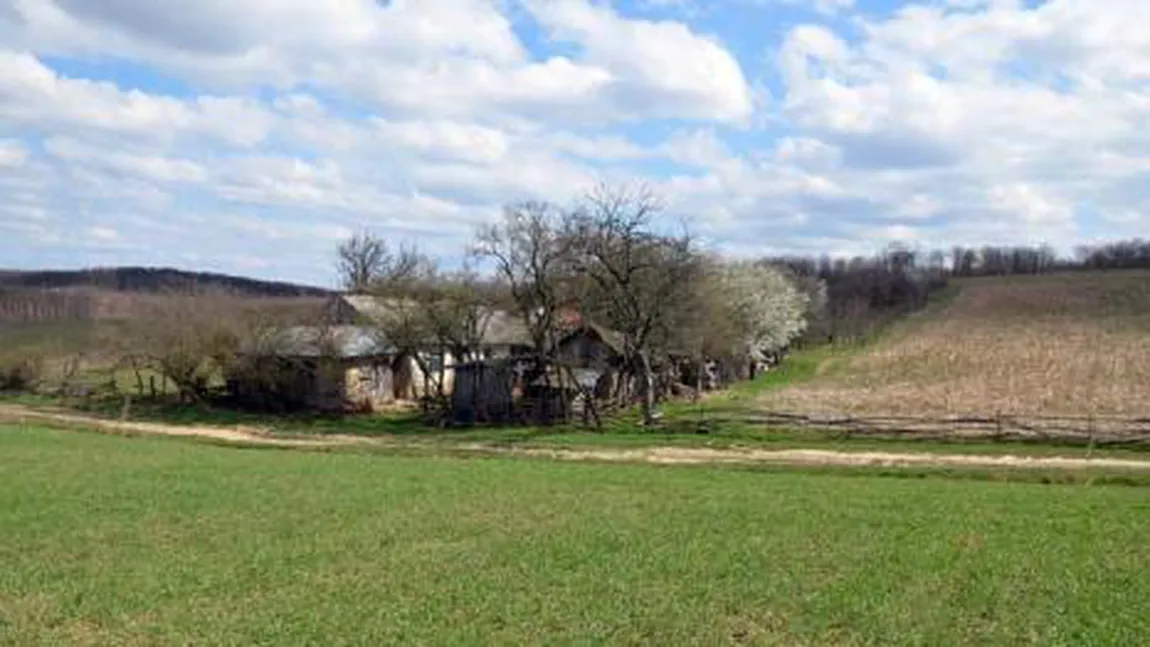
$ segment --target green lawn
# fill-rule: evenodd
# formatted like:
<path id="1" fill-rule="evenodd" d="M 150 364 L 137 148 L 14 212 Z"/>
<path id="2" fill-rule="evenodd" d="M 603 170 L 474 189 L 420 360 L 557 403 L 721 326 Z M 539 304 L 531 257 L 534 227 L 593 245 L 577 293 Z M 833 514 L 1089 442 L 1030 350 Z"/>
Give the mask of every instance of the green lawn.
<path id="1" fill-rule="evenodd" d="M 1142 488 L 1038 485 L 732 470 L 228 449 L 166 439 L 128 439 L 73 432 L 7 428 L 0 435 L 0 644 L 202 644 L 206 645 L 357 644 L 808 644 L 945 645 L 949 644 L 1136 645 L 1150 638 L 1150 565 L 1144 542 L 1150 527 L 1150 498 Z"/>

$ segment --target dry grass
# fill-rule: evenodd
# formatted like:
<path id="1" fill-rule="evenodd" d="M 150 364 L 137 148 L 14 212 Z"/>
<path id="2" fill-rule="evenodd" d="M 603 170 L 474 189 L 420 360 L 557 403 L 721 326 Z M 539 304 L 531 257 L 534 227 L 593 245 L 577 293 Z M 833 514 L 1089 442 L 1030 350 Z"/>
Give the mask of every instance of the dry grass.
<path id="1" fill-rule="evenodd" d="M 844 413 L 858 415 L 911 415 L 932 416 L 981 415 L 1150 417 L 1150 272 L 1115 272 L 1039 277 L 970 280 L 962 283 L 960 295 L 944 310 L 905 325 L 867 351 L 810 382 L 770 393 L 761 402 L 763 407 L 778 411 Z"/>

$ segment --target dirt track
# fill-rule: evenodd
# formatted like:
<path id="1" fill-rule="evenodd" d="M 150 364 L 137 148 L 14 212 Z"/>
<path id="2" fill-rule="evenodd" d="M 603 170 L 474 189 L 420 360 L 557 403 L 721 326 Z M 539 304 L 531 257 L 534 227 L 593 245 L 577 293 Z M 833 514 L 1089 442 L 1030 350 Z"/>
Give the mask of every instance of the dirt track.
<path id="1" fill-rule="evenodd" d="M 577 449 L 519 448 L 498 447 L 479 443 L 445 445 L 447 450 L 572 461 L 586 461 L 664 464 L 668 465 L 713 464 L 865 467 L 945 467 L 1076 470 L 1092 469 L 1150 471 L 1150 461 L 1105 458 L 1033 457 L 1024 456 L 923 453 L 850 452 L 802 449 L 776 450 L 657 447 L 628 449 L 600 448 Z M 344 435 L 280 437 L 260 429 L 241 427 L 180 426 L 155 423 L 129 422 L 102 419 L 61 412 L 39 410 L 13 405 L 0 405 L 0 423 L 47 423 L 121 434 L 185 437 L 238 445 L 310 449 L 349 447 L 395 448 L 416 445 L 413 441 L 390 438 L 372 438 Z"/>

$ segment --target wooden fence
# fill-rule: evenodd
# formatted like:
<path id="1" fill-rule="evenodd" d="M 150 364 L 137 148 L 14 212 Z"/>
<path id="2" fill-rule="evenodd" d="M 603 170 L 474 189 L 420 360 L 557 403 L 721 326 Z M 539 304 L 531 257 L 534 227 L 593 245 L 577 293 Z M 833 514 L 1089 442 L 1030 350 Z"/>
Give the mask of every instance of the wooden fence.
<path id="1" fill-rule="evenodd" d="M 783 412 L 732 413 L 716 417 L 720 421 L 748 423 L 770 428 L 806 429 L 840 433 L 845 436 L 862 436 L 885 438 L 1023 441 L 1104 445 L 1150 445 L 1150 418 L 1099 416 L 1055 416 L 1011 415 L 914 417 L 910 416 L 862 416 L 831 414 L 803 414 Z"/>

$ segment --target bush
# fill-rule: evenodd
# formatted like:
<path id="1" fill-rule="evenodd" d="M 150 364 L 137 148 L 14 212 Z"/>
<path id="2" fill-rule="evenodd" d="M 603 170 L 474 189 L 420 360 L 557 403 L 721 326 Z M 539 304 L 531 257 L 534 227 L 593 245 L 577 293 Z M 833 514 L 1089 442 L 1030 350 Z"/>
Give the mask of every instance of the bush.
<path id="1" fill-rule="evenodd" d="M 11 359 L 4 361 L 0 361 L 0 391 L 30 392 L 36 390 L 41 383 L 43 374 L 43 359 L 38 357 L 26 357 L 18 359 Z"/>

